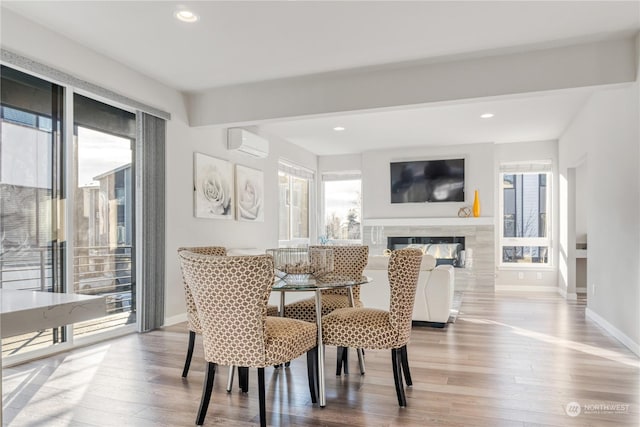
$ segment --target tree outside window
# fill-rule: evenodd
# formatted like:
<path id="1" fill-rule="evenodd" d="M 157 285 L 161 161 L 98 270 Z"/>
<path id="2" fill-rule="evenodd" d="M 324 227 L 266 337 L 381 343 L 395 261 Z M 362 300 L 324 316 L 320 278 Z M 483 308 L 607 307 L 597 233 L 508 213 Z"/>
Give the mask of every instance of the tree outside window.
<path id="1" fill-rule="evenodd" d="M 327 179 L 323 176 L 324 224 L 321 234 L 321 240 L 329 241 L 334 243 L 343 241 L 360 242 L 362 238 L 361 215 L 361 180 L 352 178 L 348 179 Z"/>

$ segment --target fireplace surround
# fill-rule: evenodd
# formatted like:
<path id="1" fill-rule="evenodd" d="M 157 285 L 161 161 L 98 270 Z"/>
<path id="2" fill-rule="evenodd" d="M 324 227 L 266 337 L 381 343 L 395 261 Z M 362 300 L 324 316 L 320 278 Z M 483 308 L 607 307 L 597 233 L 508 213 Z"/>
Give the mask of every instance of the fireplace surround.
<path id="1" fill-rule="evenodd" d="M 465 268 L 455 268 L 455 291 L 462 291 L 468 290 L 494 292 L 496 274 L 495 265 L 495 229 L 492 217 L 465 218 L 451 217 L 439 217 L 437 218 L 386 218 L 364 219 L 363 224 L 363 243 L 369 246 L 371 255 L 380 255 L 388 249 L 389 239 L 393 237 L 412 238 L 425 236 L 438 239 L 450 237 L 459 238 L 464 238 L 464 263 L 460 258 L 457 267 Z"/>

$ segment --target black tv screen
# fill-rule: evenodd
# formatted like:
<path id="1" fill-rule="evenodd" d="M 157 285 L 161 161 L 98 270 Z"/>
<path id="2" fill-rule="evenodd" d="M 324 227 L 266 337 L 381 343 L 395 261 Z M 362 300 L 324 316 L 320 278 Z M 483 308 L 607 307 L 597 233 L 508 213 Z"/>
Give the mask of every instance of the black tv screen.
<path id="1" fill-rule="evenodd" d="M 464 177 L 465 170 L 464 159 L 448 159 L 444 160 L 434 160 L 395 162 L 390 163 L 391 189 L 391 203 L 449 202 L 464 202 L 465 198 L 464 191 L 465 184 Z"/>

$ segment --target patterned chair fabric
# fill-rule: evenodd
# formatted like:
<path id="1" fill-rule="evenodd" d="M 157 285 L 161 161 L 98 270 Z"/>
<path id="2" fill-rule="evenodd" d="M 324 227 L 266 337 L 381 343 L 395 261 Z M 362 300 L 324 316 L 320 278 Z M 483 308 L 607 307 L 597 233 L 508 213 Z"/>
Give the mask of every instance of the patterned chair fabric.
<path id="1" fill-rule="evenodd" d="M 274 281 L 273 259 L 270 255 L 247 256 L 212 256 L 181 250 L 179 255 L 183 276 L 188 287 L 191 291 L 202 328 L 205 358 L 207 362 L 204 387 L 196 422 L 197 426 L 203 424 L 211 397 L 217 364 L 239 366 L 239 372 L 246 372 L 250 366 L 258 368 L 258 382 L 260 417 L 260 426 L 266 426 L 264 367 L 278 365 L 296 358 L 306 352 L 310 394 L 312 402 L 316 402 L 317 324 L 291 319 L 267 316 L 267 303 Z M 243 391 L 247 392 L 245 377 Z"/>
<path id="2" fill-rule="evenodd" d="M 184 282 L 185 299 L 187 311 L 188 326 L 189 330 L 197 333 L 201 333 L 202 329 L 192 294 L 186 282 Z M 182 247 L 178 248 L 178 253 L 185 250 L 195 253 L 206 255 L 219 256 L 226 256 L 226 248 L 219 246 L 202 246 L 200 247 Z"/>
<path id="3" fill-rule="evenodd" d="M 327 345 L 334 345 L 338 347 L 353 347 L 367 349 L 391 349 L 394 378 L 399 406 L 406 407 L 406 400 L 402 378 L 403 372 L 407 385 L 412 385 L 408 362 L 406 345 L 409 339 L 411 330 L 411 321 L 422 256 L 422 251 L 418 249 L 403 249 L 392 252 L 389 261 L 388 272 L 390 287 L 390 306 L 389 311 L 369 308 L 340 308 L 322 317 L 322 327 L 323 343 Z"/>
<path id="4" fill-rule="evenodd" d="M 184 283 L 185 299 L 187 309 L 188 329 L 196 333 L 201 333 L 202 329 L 191 291 L 190 290 L 186 283 Z M 199 254 L 215 256 L 226 256 L 227 252 L 226 247 L 216 246 L 202 246 L 200 247 L 181 247 L 178 249 L 178 253 L 184 250 Z M 278 306 L 270 305 L 267 307 L 269 316 L 278 316 Z"/>
<path id="5" fill-rule="evenodd" d="M 192 293 L 187 283 L 183 279 L 184 284 L 185 298 L 189 331 L 189 339 L 182 377 L 187 378 L 195 345 L 196 334 L 202 333 L 202 326 L 196 308 Z M 188 251 L 204 255 L 215 256 L 226 256 L 227 251 L 225 247 L 217 246 L 203 246 L 199 247 L 182 247 L 178 249 L 178 253 L 184 251 Z M 270 304 L 267 308 L 267 315 L 274 316 L 278 315 L 278 307 Z M 233 366 L 230 366 L 230 380 L 233 375 Z M 231 380 L 226 388 L 231 392 Z"/>
<path id="6" fill-rule="evenodd" d="M 267 316 L 267 302 L 273 283 L 274 272 L 272 259 L 269 255 L 252 256 L 214 257 L 182 250 L 179 254 L 184 278 L 192 293 L 202 327 L 206 360 L 217 364 L 247 367 L 264 367 L 283 363 L 293 359 L 315 347 L 317 338 L 317 328 L 315 324 L 291 319 Z"/>
<path id="7" fill-rule="evenodd" d="M 355 279 L 360 278 L 367 263 L 369 250 L 368 246 L 360 245 L 353 245 L 349 246 L 310 246 L 310 248 L 333 249 L 334 255 L 334 273 L 341 276 L 352 277 Z M 297 319 L 312 322 L 316 322 L 315 302 L 315 298 L 313 297 L 285 305 L 285 317 Z M 336 309 L 350 307 L 348 296 L 348 289 L 344 288 L 339 289 L 322 290 L 322 315 L 328 314 Z M 362 307 L 362 303 L 360 300 L 360 285 L 353 286 L 353 291 L 354 303 L 356 307 Z"/>

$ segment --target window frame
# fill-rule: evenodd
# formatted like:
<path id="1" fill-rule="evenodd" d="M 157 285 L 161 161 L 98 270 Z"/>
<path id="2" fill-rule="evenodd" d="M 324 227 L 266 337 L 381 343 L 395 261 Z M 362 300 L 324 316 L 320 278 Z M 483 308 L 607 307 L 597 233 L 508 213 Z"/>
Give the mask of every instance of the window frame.
<path id="1" fill-rule="evenodd" d="M 499 197 L 499 227 L 497 243 L 497 256 L 498 260 L 497 267 L 501 269 L 533 269 L 544 270 L 553 269 L 555 265 L 555 260 L 553 256 L 553 222 L 554 218 L 552 201 L 553 189 L 552 185 L 554 176 L 552 169 L 552 164 L 549 160 L 539 162 L 527 162 L 501 165 L 498 175 L 499 183 L 498 189 Z M 545 213 L 546 237 L 504 237 L 504 210 L 505 206 L 504 193 L 504 175 L 546 175 Z M 503 256 L 504 247 L 547 247 L 547 262 L 503 262 Z"/>
<path id="2" fill-rule="evenodd" d="M 293 237 L 293 223 L 290 219 L 288 222 L 287 239 L 280 239 L 280 222 L 278 228 L 278 247 L 297 247 L 309 245 L 311 241 L 312 229 L 312 212 L 314 192 L 315 178 L 314 172 L 301 166 L 296 165 L 289 162 L 279 161 L 277 174 L 278 178 L 278 188 L 280 188 L 280 176 L 284 175 L 288 177 L 288 193 L 290 198 L 293 193 L 293 182 L 292 178 L 307 180 L 307 233 L 308 237 Z M 289 218 L 293 218 L 293 204 L 289 202 L 288 205 L 289 213 L 288 211 Z M 280 215 L 280 191 L 278 191 L 278 215 Z"/>
<path id="3" fill-rule="evenodd" d="M 360 181 L 360 187 L 360 239 L 328 239 L 331 243 L 340 245 L 347 244 L 362 244 L 363 240 L 363 214 L 362 191 L 362 175 L 360 171 L 342 171 L 338 172 L 329 172 L 321 174 L 320 201 L 321 206 L 319 210 L 321 217 L 319 224 L 319 238 L 326 235 L 327 215 L 326 209 L 325 186 L 326 182 L 345 181 Z"/>

